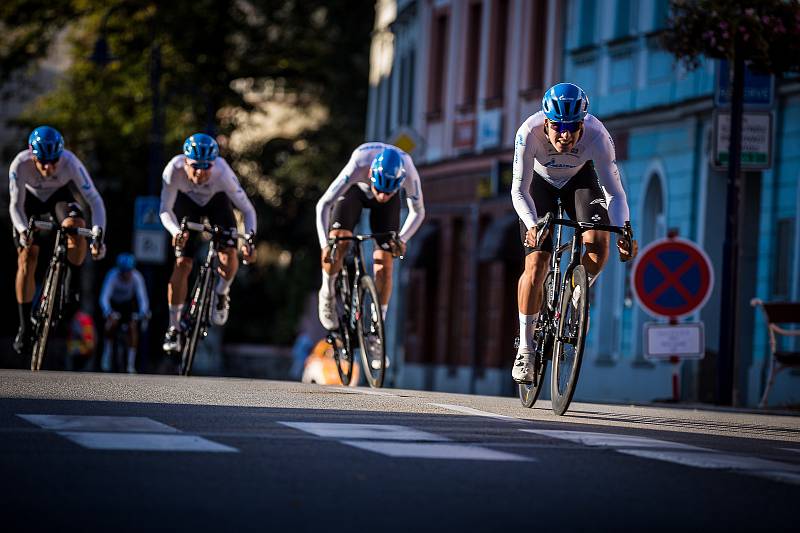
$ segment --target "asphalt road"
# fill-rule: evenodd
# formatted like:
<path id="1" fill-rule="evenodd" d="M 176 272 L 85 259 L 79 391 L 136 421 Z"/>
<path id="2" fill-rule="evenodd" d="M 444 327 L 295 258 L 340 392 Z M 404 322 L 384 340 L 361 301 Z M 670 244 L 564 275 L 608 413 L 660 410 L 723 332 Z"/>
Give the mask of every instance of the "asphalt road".
<path id="1" fill-rule="evenodd" d="M 526 410 L 515 399 L 411 391 L 355 389 L 258 380 L 10 371 L 0 371 L 0 506 L 4 531 L 479 531 L 552 529 L 601 531 L 684 530 L 789 530 L 796 521 L 794 505 L 800 495 L 800 417 L 740 412 L 574 403 L 567 417 L 554 417 L 546 401 Z"/>

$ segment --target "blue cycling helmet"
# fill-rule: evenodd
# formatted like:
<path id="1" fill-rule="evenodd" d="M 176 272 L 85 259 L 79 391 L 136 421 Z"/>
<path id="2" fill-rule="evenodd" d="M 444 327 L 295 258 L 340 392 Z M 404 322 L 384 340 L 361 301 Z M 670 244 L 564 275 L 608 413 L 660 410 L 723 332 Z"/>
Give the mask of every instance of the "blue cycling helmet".
<path id="1" fill-rule="evenodd" d="M 117 268 L 122 272 L 127 272 L 132 271 L 135 267 L 136 261 L 134 255 L 130 253 L 122 253 L 117 256 L 116 263 Z"/>
<path id="2" fill-rule="evenodd" d="M 370 167 L 371 181 L 376 190 L 385 193 L 392 193 L 398 190 L 405 178 L 406 174 L 401 154 L 396 148 L 385 148 L 374 159 Z"/>
<path id="3" fill-rule="evenodd" d="M 49 126 L 43 125 L 34 129 L 29 135 L 28 142 L 31 152 L 40 162 L 47 163 L 57 161 L 62 155 L 64 148 L 64 144 L 62 136 L 57 130 Z"/>
<path id="4" fill-rule="evenodd" d="M 577 122 L 583 121 L 588 112 L 589 100 L 584 91 L 577 85 L 570 83 L 559 83 L 550 88 L 544 95 L 542 101 L 542 110 L 549 121 L 564 123 Z"/>
<path id="5" fill-rule="evenodd" d="M 183 146 L 183 152 L 186 157 L 198 163 L 197 168 L 209 168 L 211 162 L 215 160 L 219 154 L 219 146 L 214 138 L 204 133 L 195 133 L 186 139 Z"/>

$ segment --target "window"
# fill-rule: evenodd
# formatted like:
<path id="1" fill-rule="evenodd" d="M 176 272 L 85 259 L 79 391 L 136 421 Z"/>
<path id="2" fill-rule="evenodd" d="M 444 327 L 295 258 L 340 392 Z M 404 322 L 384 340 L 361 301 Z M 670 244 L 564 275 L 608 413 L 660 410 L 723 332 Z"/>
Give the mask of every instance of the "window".
<path id="1" fill-rule="evenodd" d="M 580 22 L 579 47 L 589 46 L 594 44 L 595 37 L 596 11 L 596 0 L 581 0 L 578 16 Z"/>
<path id="2" fill-rule="evenodd" d="M 477 99 L 479 72 L 482 13 L 482 3 L 474 2 L 469 7 L 467 27 L 468 31 L 466 35 L 466 49 L 464 71 L 464 95 L 462 105 L 473 107 Z"/>
<path id="3" fill-rule="evenodd" d="M 429 116 L 432 120 L 438 120 L 442 112 L 443 108 L 444 90 L 446 78 L 445 78 L 447 47 L 449 15 L 446 11 L 435 16 L 433 23 L 431 43 L 433 45 L 431 49 L 430 71 L 429 100 L 428 106 Z"/>
<path id="4" fill-rule="evenodd" d="M 773 275 L 774 285 L 772 291 L 773 298 L 781 299 L 790 299 L 791 292 L 792 270 L 792 258 L 794 238 L 794 224 L 795 222 L 793 218 L 784 218 L 777 221 L 775 249 L 775 259 L 773 263 Z"/>
<path id="5" fill-rule="evenodd" d="M 494 0 L 493 5 L 492 28 L 490 42 L 490 57 L 487 82 L 487 107 L 496 107 L 502 103 L 505 73 L 506 43 L 507 43 L 508 27 L 509 0 Z"/>
<path id="6" fill-rule="evenodd" d="M 401 125 L 410 125 L 413 120 L 413 110 L 415 53 L 415 49 L 410 49 L 404 52 L 400 60 L 400 82 L 399 107 L 398 120 Z"/>
<path id="7" fill-rule="evenodd" d="M 544 88 L 544 74 L 547 42 L 546 42 L 548 23 L 548 0 L 534 0 L 532 12 L 532 18 L 529 30 L 530 44 L 530 48 L 528 56 L 530 59 L 527 83 L 528 89 L 538 90 L 537 92 Z"/>
<path id="8" fill-rule="evenodd" d="M 382 84 L 385 86 L 385 107 L 384 138 L 388 139 L 393 129 L 392 120 L 392 114 L 394 103 L 392 99 L 393 86 L 395 82 L 394 76 L 391 76 L 383 80 Z"/>
<path id="9" fill-rule="evenodd" d="M 630 35 L 631 25 L 631 0 L 617 0 L 614 29 L 614 38 L 617 39 L 626 37 Z"/>
<path id="10" fill-rule="evenodd" d="M 666 27 L 669 14 L 669 4 L 668 0 L 655 0 L 654 9 L 654 29 L 661 29 Z"/>

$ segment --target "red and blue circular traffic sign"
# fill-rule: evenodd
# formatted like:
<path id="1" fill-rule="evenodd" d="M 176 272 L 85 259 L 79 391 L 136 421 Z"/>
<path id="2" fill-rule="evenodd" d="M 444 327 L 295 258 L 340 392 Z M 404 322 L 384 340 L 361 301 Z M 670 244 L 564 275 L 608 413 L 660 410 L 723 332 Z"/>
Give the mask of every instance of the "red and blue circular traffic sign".
<path id="1" fill-rule="evenodd" d="M 703 306 L 709 298 L 713 284 L 713 271 L 711 263 L 705 252 L 693 242 L 679 238 L 668 238 L 652 242 L 640 252 L 633 266 L 632 277 L 634 293 L 641 306 L 651 315 L 668 318 L 680 318 L 691 314 Z"/>

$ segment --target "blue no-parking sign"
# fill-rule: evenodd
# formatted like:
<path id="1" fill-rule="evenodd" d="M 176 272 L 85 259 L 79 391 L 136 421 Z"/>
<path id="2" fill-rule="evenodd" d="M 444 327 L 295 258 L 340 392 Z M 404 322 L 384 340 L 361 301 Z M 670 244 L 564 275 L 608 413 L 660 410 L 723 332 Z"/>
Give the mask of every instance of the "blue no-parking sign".
<path id="1" fill-rule="evenodd" d="M 703 250 L 693 242 L 678 238 L 669 238 L 653 242 L 643 249 L 633 266 L 632 283 L 637 300 L 648 313 L 657 317 L 678 318 L 689 315 L 704 305 L 710 295 L 713 284 L 713 271 L 710 260 Z"/>

